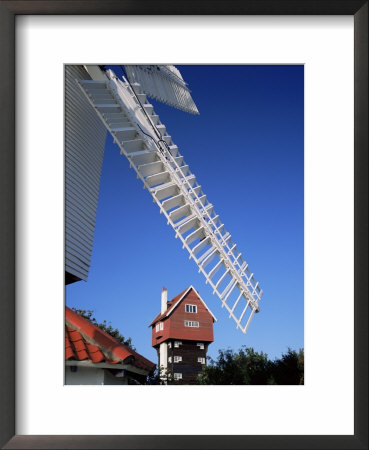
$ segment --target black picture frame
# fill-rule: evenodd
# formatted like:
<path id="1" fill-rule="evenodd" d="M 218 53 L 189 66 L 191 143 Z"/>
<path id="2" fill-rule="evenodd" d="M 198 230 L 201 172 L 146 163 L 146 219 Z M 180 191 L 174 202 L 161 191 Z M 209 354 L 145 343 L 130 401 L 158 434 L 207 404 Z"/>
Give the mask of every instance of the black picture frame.
<path id="1" fill-rule="evenodd" d="M 368 449 L 368 0 L 188 0 L 184 1 L 162 0 L 77 0 L 67 1 L 55 0 L 26 0 L 0 1 L 0 224 L 0 443 L 6 449 L 96 448 L 147 449 L 218 449 L 222 448 L 235 449 Z M 15 271 L 15 138 L 15 16 L 22 14 L 84 14 L 88 15 L 119 14 L 147 14 L 166 15 L 170 14 L 241 15 L 354 15 L 354 82 L 354 116 L 355 121 L 354 140 L 355 191 L 354 206 L 354 252 L 354 318 L 355 322 L 354 379 L 354 436 L 303 436 L 299 435 L 279 436 L 132 436 L 19 436 L 15 435 L 15 300 L 16 286 Z M 338 374 L 340 361 L 336 363 Z"/>

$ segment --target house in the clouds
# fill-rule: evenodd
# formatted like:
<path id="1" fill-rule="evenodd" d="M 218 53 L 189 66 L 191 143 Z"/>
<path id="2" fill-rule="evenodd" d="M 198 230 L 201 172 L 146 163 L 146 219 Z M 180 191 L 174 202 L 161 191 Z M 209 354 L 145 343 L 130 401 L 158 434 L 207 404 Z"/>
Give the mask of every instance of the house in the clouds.
<path id="1" fill-rule="evenodd" d="M 196 290 L 191 286 L 168 302 L 166 288 L 163 288 L 161 299 L 161 313 L 151 322 L 152 332 L 152 346 L 157 350 L 159 365 L 162 371 L 162 376 L 165 380 L 168 373 L 177 384 L 195 384 L 198 375 L 206 363 L 206 355 L 209 344 L 214 341 L 213 324 L 216 319 Z"/>
<path id="2" fill-rule="evenodd" d="M 156 365 L 148 360 L 128 346 L 121 343 L 92 323 L 66 306 L 65 313 L 65 385 L 111 385 L 134 384 L 144 384 L 148 376 L 153 374 Z"/>

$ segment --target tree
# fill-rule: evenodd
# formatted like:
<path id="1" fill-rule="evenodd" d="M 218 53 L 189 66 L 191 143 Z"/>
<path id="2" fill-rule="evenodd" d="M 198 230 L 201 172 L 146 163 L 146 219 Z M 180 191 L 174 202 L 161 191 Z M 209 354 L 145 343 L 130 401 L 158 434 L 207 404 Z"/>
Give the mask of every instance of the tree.
<path id="1" fill-rule="evenodd" d="M 300 349 L 298 353 L 294 350 L 288 348 L 287 354 L 282 354 L 282 357 L 280 359 L 276 359 L 273 364 L 273 375 L 277 384 L 285 385 L 289 385 L 304 384 L 304 354 L 303 349 Z"/>
<path id="2" fill-rule="evenodd" d="M 304 349 L 300 349 L 298 353 L 298 359 L 297 363 L 300 376 L 299 384 L 302 385 L 304 385 Z"/>
<path id="3" fill-rule="evenodd" d="M 126 339 L 119 331 L 117 328 L 112 328 L 111 322 L 107 322 L 105 319 L 102 323 L 98 323 L 96 319 L 93 315 L 95 310 L 90 310 L 78 309 L 73 307 L 72 310 L 84 318 L 88 320 L 114 338 L 119 342 L 128 346 L 133 350 L 136 348 L 132 345 L 132 341 L 130 337 Z"/>
<path id="4" fill-rule="evenodd" d="M 161 367 L 156 367 L 155 371 L 150 375 L 148 376 L 145 384 L 152 385 L 160 385 L 175 384 L 175 379 L 174 381 L 173 375 L 170 369 L 159 366 Z"/>
<path id="5" fill-rule="evenodd" d="M 266 384 L 271 375 L 271 364 L 266 354 L 255 352 L 253 348 L 246 348 L 244 345 L 237 353 L 230 349 L 226 350 L 219 350 L 219 354 L 216 362 L 212 358 L 208 358 L 208 365 L 204 367 L 199 377 L 199 384 L 212 384 L 231 385 L 250 384 L 261 385 Z"/>
<path id="6" fill-rule="evenodd" d="M 242 384 L 259 385 L 288 384 L 304 384 L 304 353 L 302 348 L 297 352 L 291 349 L 279 359 L 270 361 L 265 353 L 258 353 L 252 348 L 246 348 L 244 345 L 237 353 L 230 349 L 224 350 L 219 350 L 218 358 L 215 360 L 208 358 L 208 365 L 204 367 L 198 378 L 198 384 L 227 385 L 238 385 Z"/>

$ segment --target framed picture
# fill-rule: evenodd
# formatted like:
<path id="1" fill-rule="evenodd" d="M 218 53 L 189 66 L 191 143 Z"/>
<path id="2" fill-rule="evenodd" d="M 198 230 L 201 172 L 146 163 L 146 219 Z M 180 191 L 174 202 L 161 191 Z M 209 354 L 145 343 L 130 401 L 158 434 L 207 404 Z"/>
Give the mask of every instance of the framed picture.
<path id="1" fill-rule="evenodd" d="M 367 448 L 367 270 L 367 234 L 368 80 L 367 71 L 368 3 L 363 1 L 321 2 L 261 2 L 248 2 L 168 4 L 160 1 L 153 5 L 129 5 L 124 1 L 109 2 L 9 1 L 0 3 L 1 37 L 1 179 L 3 183 L 1 207 L 1 370 L 0 443 L 6 448 L 333 448 Z M 180 34 L 205 32 L 208 54 L 196 55 L 195 43 L 188 35 L 177 63 L 306 64 L 308 74 L 305 95 L 306 141 L 305 170 L 315 167 L 314 176 L 309 179 L 305 208 L 317 201 L 322 221 L 306 222 L 305 256 L 309 259 L 304 271 L 308 302 L 306 320 L 307 340 L 305 391 L 282 390 L 278 387 L 264 386 L 264 390 L 251 386 L 245 391 L 236 386 L 227 386 L 228 390 L 178 390 L 175 395 L 180 406 L 175 414 L 166 415 L 166 427 L 152 420 L 152 407 L 158 408 L 156 387 L 127 393 L 126 403 L 107 385 L 105 391 L 74 386 L 62 387 L 61 339 L 48 342 L 52 330 L 63 330 L 63 294 L 57 274 L 63 252 L 62 191 L 45 189 L 53 184 L 60 186 L 63 152 L 44 152 L 41 161 L 35 145 L 49 143 L 58 150 L 62 147 L 62 112 L 59 106 L 63 64 L 90 63 L 102 57 L 102 36 L 109 42 L 124 41 L 127 32 L 136 33 L 140 56 L 127 48 L 128 62 L 139 63 L 155 51 L 148 44 L 152 35 L 162 47 L 166 34 L 172 34 L 174 20 Z M 66 405 L 74 401 L 91 405 L 92 397 L 97 408 L 95 417 L 102 417 L 102 401 L 112 409 L 110 425 L 104 418 L 93 429 L 87 426 L 87 415 L 77 423 L 71 416 L 62 424 Z M 51 120 L 28 147 L 29 128 L 18 110 L 21 104 L 23 115 L 35 115 L 40 124 L 44 114 L 54 117 L 55 129 Z M 43 197 L 32 229 L 25 229 L 23 219 L 37 196 Z M 319 82 L 326 86 L 344 79 L 342 89 L 319 91 L 320 101 L 314 90 Z M 38 89 L 44 89 L 39 99 L 49 92 L 50 110 L 36 106 Z M 31 77 L 26 69 L 29 60 L 38 67 L 41 84 Z M 277 402 L 293 405 L 292 397 L 304 404 L 297 415 Z M 110 26 L 93 33 L 101 15 L 109 15 Z M 65 53 L 77 41 L 88 57 L 81 62 L 81 53 Z M 320 137 L 313 134 L 314 113 L 323 125 Z M 56 21 L 70 14 L 68 34 Z M 33 171 L 41 179 L 34 188 L 26 183 Z M 325 352 L 332 353 L 328 363 L 322 363 L 322 374 L 317 366 Z M 323 19 L 328 21 L 328 46 L 324 47 Z M 190 414 L 195 422 L 189 428 L 178 422 Z M 315 283 L 311 260 L 320 268 L 319 283 Z M 163 402 L 167 405 L 174 393 L 159 391 Z M 204 405 L 203 412 L 185 399 L 194 398 Z M 348 88 L 351 78 L 355 84 L 353 107 Z M 154 23 L 162 19 L 162 35 L 155 34 Z M 125 22 L 125 31 L 115 35 L 127 15 L 136 15 Z M 333 51 L 315 58 L 319 46 Z M 320 23 L 309 29 L 311 16 L 319 16 Z M 195 15 L 190 22 L 177 22 L 183 15 Z M 64 30 L 63 40 L 54 41 L 55 32 Z M 250 44 L 242 56 L 240 39 Z M 281 54 L 273 59 L 270 52 L 274 45 Z M 329 373 L 330 364 L 342 358 L 342 362 Z M 328 181 L 314 189 L 315 178 Z M 32 258 L 39 246 L 43 260 Z M 110 63 L 118 63 L 112 54 L 106 53 Z M 38 370 L 29 370 L 30 357 Z M 321 153 L 312 151 L 325 146 L 329 149 Z M 32 273 L 24 270 L 34 260 Z M 34 27 L 38 15 L 40 34 Z M 295 53 L 283 53 L 284 45 Z M 341 118 L 332 110 L 341 108 Z M 14 100 L 16 80 L 17 84 L 17 104 Z M 243 35 L 245 26 L 253 32 Z M 298 34 L 306 27 L 306 37 Z M 305 57 L 309 45 L 311 59 Z M 316 233 L 309 231 L 319 223 Z M 322 110 L 310 107 L 315 102 Z M 15 169 L 17 174 L 17 192 L 15 188 Z M 32 324 L 41 325 L 41 333 Z M 45 353 L 35 353 L 40 346 Z M 355 208 L 353 221 L 350 206 Z M 354 73 L 349 63 L 353 58 Z M 51 324 L 44 324 L 49 315 Z M 341 148 L 337 136 L 344 142 Z M 356 239 L 349 238 L 352 230 Z M 124 418 L 121 426 L 120 411 Z M 54 392 L 49 388 L 58 385 Z"/>

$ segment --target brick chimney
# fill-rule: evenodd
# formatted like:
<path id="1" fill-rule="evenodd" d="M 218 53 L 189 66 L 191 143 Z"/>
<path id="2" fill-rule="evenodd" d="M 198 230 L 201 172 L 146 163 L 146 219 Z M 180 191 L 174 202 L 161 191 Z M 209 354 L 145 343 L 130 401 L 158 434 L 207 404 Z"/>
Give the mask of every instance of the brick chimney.
<path id="1" fill-rule="evenodd" d="M 161 314 L 163 314 L 167 309 L 167 289 L 164 287 L 163 286 L 161 297 Z"/>

